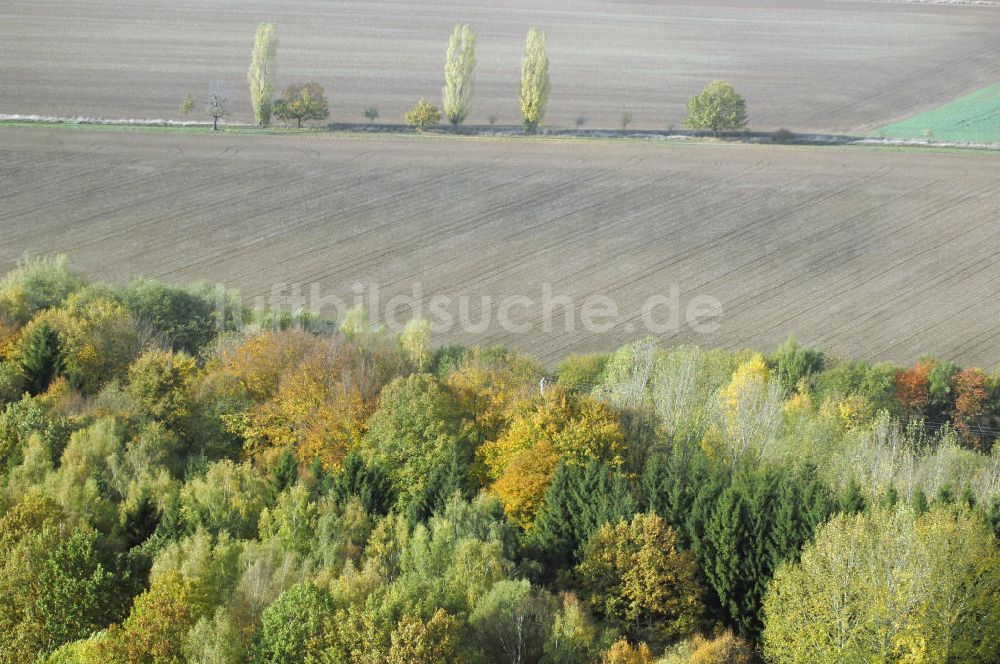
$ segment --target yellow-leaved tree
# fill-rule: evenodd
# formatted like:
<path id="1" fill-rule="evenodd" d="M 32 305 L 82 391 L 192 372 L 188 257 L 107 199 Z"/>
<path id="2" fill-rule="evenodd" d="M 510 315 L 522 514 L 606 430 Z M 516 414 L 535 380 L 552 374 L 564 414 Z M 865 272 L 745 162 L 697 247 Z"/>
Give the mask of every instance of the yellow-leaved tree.
<path id="1" fill-rule="evenodd" d="M 570 464 L 583 466 L 592 461 L 599 461 L 613 467 L 622 465 L 625 453 L 624 437 L 618 418 L 608 406 L 588 396 L 571 397 L 557 387 L 547 390 L 544 396 L 523 401 L 514 411 L 509 427 L 496 439 L 488 442 L 479 449 L 479 458 L 493 482 L 492 489 L 502 500 L 509 517 L 525 529 L 530 529 L 544 498 L 545 491 L 561 458 Z"/>
<path id="2" fill-rule="evenodd" d="M 704 611 L 702 597 L 704 590 L 698 579 L 697 566 L 690 551 L 679 551 L 676 533 L 655 513 L 635 515 L 630 522 L 624 520 L 615 525 L 605 524 L 593 535 L 584 548 L 584 558 L 576 570 L 586 592 L 585 597 L 597 616 L 618 627 L 632 640 L 661 645 L 693 633 Z"/>
<path id="3" fill-rule="evenodd" d="M 414 615 L 406 615 L 397 623 L 390 636 L 391 646 L 387 660 L 387 664 L 409 664 L 417 662 L 428 664 L 449 664 L 458 660 L 461 642 L 462 622 L 439 607 L 426 623 Z"/>
<path id="4" fill-rule="evenodd" d="M 471 111 L 474 92 L 474 72 L 476 64 L 475 47 L 475 34 L 469 25 L 456 25 L 449 41 L 445 66 L 445 85 L 443 91 L 443 107 L 445 117 L 456 126 L 464 121 Z"/>
<path id="5" fill-rule="evenodd" d="M 533 27 L 528 30 L 521 67 L 520 104 L 524 126 L 527 133 L 535 133 L 544 116 L 550 90 L 549 69 L 549 61 L 546 50 L 546 34 L 539 29 Z"/>
<path id="6" fill-rule="evenodd" d="M 256 124 L 260 126 L 266 126 L 270 123 L 276 75 L 275 65 L 278 43 L 276 27 L 270 23 L 261 23 L 257 28 L 247 76 L 252 107 Z"/>
<path id="7" fill-rule="evenodd" d="M 756 463 L 765 457 L 769 448 L 776 438 L 781 425 L 783 407 L 782 388 L 779 380 L 771 376 L 762 354 L 756 354 L 737 368 L 728 385 L 721 390 L 717 397 L 715 423 L 706 436 L 704 443 L 705 451 L 711 456 L 725 460 L 733 468 L 743 462 Z"/>
<path id="8" fill-rule="evenodd" d="M 222 415 L 229 429 L 243 438 L 250 454 L 271 457 L 290 446 L 301 464 L 309 463 L 316 459 L 333 469 L 354 448 L 364 431 L 364 424 L 373 407 L 365 377 L 366 363 L 359 349 L 351 343 L 331 342 L 300 331 L 267 332 L 251 338 L 224 360 L 222 370 L 236 375 L 254 404 L 240 413 Z"/>
<path id="9" fill-rule="evenodd" d="M 907 662 L 996 662 L 1000 649 L 1000 558 L 995 537 L 979 517 L 966 508 L 944 506 L 921 515 L 905 507 L 876 509 L 855 515 L 838 514 L 817 531 L 814 542 L 803 550 L 800 561 L 785 563 L 777 570 L 764 601 L 765 623 L 763 638 L 764 653 L 771 662 L 809 662 L 882 661 Z"/>

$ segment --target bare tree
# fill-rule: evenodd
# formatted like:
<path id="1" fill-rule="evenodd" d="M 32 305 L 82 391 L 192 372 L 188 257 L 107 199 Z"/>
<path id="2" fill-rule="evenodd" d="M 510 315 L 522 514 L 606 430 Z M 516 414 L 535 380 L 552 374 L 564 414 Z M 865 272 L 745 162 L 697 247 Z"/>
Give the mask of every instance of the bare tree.
<path id="1" fill-rule="evenodd" d="M 707 412 L 704 402 L 704 395 L 700 394 L 699 377 L 703 361 L 702 352 L 696 347 L 681 346 L 665 355 L 661 361 L 657 363 L 650 385 L 654 407 L 664 431 L 672 437 L 679 436 L 685 429 L 700 436 L 704 429 Z"/>
<path id="2" fill-rule="evenodd" d="M 769 448 L 776 439 L 780 430 L 783 401 L 780 381 L 760 374 L 752 369 L 745 371 L 746 364 L 737 370 L 729 386 L 720 391 L 716 399 L 715 410 L 716 423 L 722 439 L 722 454 L 733 468 L 743 459 L 747 459 L 752 463 L 758 463 L 766 457 Z"/>
<path id="3" fill-rule="evenodd" d="M 206 103 L 206 111 L 213 119 L 213 130 L 218 130 L 218 120 L 230 114 L 231 112 L 231 97 L 229 92 L 225 85 L 219 81 L 212 83 Z"/>

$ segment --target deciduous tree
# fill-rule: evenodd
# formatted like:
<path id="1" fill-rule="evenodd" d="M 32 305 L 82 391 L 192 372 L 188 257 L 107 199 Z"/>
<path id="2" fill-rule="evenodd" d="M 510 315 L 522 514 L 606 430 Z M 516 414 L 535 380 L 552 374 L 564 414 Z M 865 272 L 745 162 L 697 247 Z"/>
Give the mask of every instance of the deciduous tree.
<path id="1" fill-rule="evenodd" d="M 757 464 L 766 456 L 778 433 L 781 422 L 782 400 L 782 389 L 779 381 L 771 377 L 763 358 L 759 353 L 736 369 L 729 384 L 719 395 L 717 409 L 716 437 L 710 437 L 707 441 L 709 450 L 723 459 L 734 469 L 742 463 Z"/>
<path id="2" fill-rule="evenodd" d="M 561 606 L 555 615 L 549 637 L 544 646 L 544 657 L 542 661 L 546 664 L 589 664 L 597 659 L 600 631 L 586 607 L 573 593 L 562 593 L 559 598 Z"/>
<path id="3" fill-rule="evenodd" d="M 449 664 L 460 660 L 462 648 L 462 621 L 438 608 L 428 621 L 424 622 L 417 616 L 411 614 L 403 617 L 396 625 L 391 634 L 391 646 L 386 664 L 410 664 L 418 662 L 429 664 Z"/>
<path id="4" fill-rule="evenodd" d="M 419 130 L 439 124 L 441 119 L 441 112 L 437 107 L 424 99 L 420 99 L 414 107 L 405 113 L 404 120 L 406 124 Z"/>
<path id="5" fill-rule="evenodd" d="M 445 117 L 455 126 L 461 124 L 468 116 L 472 107 L 474 92 L 474 75 L 476 63 L 475 48 L 475 34 L 469 25 L 456 25 L 449 41 L 445 66 L 445 85 L 443 89 L 443 107 Z"/>
<path id="6" fill-rule="evenodd" d="M 194 359 L 185 353 L 175 353 L 156 349 L 152 349 L 141 355 L 129 369 L 129 392 L 136 400 L 145 414 L 170 425 L 176 424 L 189 415 L 191 410 L 191 388 L 198 367 Z"/>
<path id="7" fill-rule="evenodd" d="M 231 114 L 232 110 L 232 106 L 231 95 L 224 83 L 217 81 L 212 83 L 210 90 L 206 99 L 206 113 L 212 118 L 213 124 L 213 131 L 218 130 L 218 124 L 219 120 Z"/>
<path id="8" fill-rule="evenodd" d="M 745 129 L 747 122 L 747 114 L 746 103 L 729 82 L 717 80 L 707 85 L 702 92 L 688 100 L 688 115 L 685 121 L 686 126 L 696 130 L 727 131 Z"/>
<path id="9" fill-rule="evenodd" d="M 401 503 L 405 504 L 421 495 L 435 466 L 449 462 L 455 455 L 464 456 L 462 452 L 468 444 L 463 435 L 458 405 L 452 396 L 429 374 L 415 374 L 404 378 L 398 378 L 383 389 L 379 407 L 368 422 L 368 431 L 360 443 L 359 452 L 366 461 L 382 464 L 392 474 L 394 488 Z"/>
<path id="10" fill-rule="evenodd" d="M 655 660 L 651 650 L 646 643 L 640 643 L 637 645 L 632 645 L 628 640 L 623 638 L 613 643 L 608 650 L 601 654 L 601 664 L 652 664 Z"/>
<path id="11" fill-rule="evenodd" d="M 934 365 L 929 361 L 920 361 L 911 368 L 900 371 L 896 378 L 896 397 L 901 408 L 908 417 L 915 419 L 924 418 L 931 399 L 929 377 Z"/>
<path id="12" fill-rule="evenodd" d="M 533 588 L 528 580 L 499 580 L 479 601 L 469 619 L 480 648 L 486 655 L 488 661 L 514 664 L 537 661 L 542 654 L 555 609 L 553 598 L 543 590 Z"/>
<path id="13" fill-rule="evenodd" d="M 287 664 L 295 662 L 318 661 L 324 650 L 331 644 L 334 609 L 333 602 L 327 591 L 306 580 L 289 588 L 270 606 L 264 611 L 256 660 L 268 664 Z"/>
<path id="14" fill-rule="evenodd" d="M 281 97 L 274 104 L 274 115 L 280 119 L 286 121 L 295 120 L 300 129 L 303 121 L 318 120 L 326 119 L 329 115 L 328 104 L 323 87 L 318 83 L 311 81 L 301 85 L 291 85 L 285 88 Z"/>
<path id="15" fill-rule="evenodd" d="M 953 420 L 955 428 L 966 445 L 975 449 L 982 448 L 985 442 L 979 428 L 982 419 L 987 413 L 988 404 L 986 386 L 986 376 L 981 369 L 969 368 L 959 372 L 954 376 L 955 394 L 955 400 Z"/>
<path id="16" fill-rule="evenodd" d="M 257 28 L 247 76 L 255 122 L 259 126 L 267 126 L 270 122 L 272 111 L 272 103 L 276 74 L 275 64 L 278 42 L 276 27 L 271 23 L 261 23 Z"/>
<path id="17" fill-rule="evenodd" d="M 892 509 L 874 509 L 864 514 L 836 516 L 818 530 L 814 543 L 806 546 L 799 563 L 788 562 L 779 569 L 765 599 L 766 626 L 763 635 L 764 651 L 770 662 L 915 661 L 991 662 L 1000 654 L 1000 609 L 994 599 L 1000 590 L 1000 558 L 993 535 L 969 510 L 943 506 L 919 516 L 903 506 Z"/>
<path id="18" fill-rule="evenodd" d="M 198 619 L 190 593 L 190 588 L 178 572 L 169 572 L 162 577 L 135 600 L 131 612 L 120 628 L 109 630 L 109 661 L 141 664 L 164 664 L 181 660 L 186 636 Z"/>
<path id="19" fill-rule="evenodd" d="M 636 514 L 631 521 L 621 521 L 614 525 L 606 524 L 595 533 L 585 547 L 583 560 L 577 568 L 587 598 L 596 614 L 619 627 L 632 639 L 662 644 L 693 632 L 704 610 L 702 602 L 703 589 L 698 580 L 697 566 L 690 551 L 678 551 L 677 534 L 656 514 Z"/>
<path id="20" fill-rule="evenodd" d="M 425 319 L 413 319 L 407 323 L 399 337 L 400 346 L 417 371 L 424 371 L 428 366 L 432 358 L 432 354 L 430 346 L 430 325 Z"/>
<path id="21" fill-rule="evenodd" d="M 520 92 L 520 107 L 526 133 L 535 133 L 543 120 L 550 90 L 549 61 L 546 50 L 546 34 L 537 28 L 531 28 L 528 32 L 521 67 Z"/>

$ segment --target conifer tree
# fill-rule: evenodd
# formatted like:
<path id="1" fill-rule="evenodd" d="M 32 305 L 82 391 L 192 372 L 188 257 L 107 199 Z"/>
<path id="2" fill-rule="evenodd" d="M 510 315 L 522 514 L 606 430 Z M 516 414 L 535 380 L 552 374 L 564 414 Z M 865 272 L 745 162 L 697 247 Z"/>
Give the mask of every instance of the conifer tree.
<path id="1" fill-rule="evenodd" d="M 934 503 L 938 505 L 952 505 L 955 501 L 955 496 L 954 491 L 951 485 L 946 483 L 940 487 L 934 500 Z"/>
<path id="2" fill-rule="evenodd" d="M 798 551 L 801 545 L 803 537 L 803 517 L 801 500 L 802 496 L 795 482 L 786 480 L 780 483 L 777 489 L 773 518 L 773 524 L 768 535 L 767 547 L 769 554 L 769 563 L 772 569 Z"/>
<path id="3" fill-rule="evenodd" d="M 970 509 L 976 508 L 976 497 L 970 485 L 966 485 L 959 496 L 958 501 L 959 504 Z"/>
<path id="4" fill-rule="evenodd" d="M 802 542 L 811 538 L 816 528 L 826 521 L 834 511 L 834 502 L 829 487 L 816 476 L 814 467 L 808 467 L 806 471 L 807 480 L 803 489 L 801 499 L 802 509 Z"/>
<path id="5" fill-rule="evenodd" d="M 344 458 L 340 473 L 331 480 L 330 492 L 342 503 L 346 503 L 351 497 L 357 497 L 367 512 L 381 516 L 387 514 L 395 502 L 390 475 L 377 464 L 368 464 L 358 455 L 353 453 Z"/>
<path id="6" fill-rule="evenodd" d="M 578 547 L 585 543 L 596 530 L 606 523 L 614 524 L 624 519 L 629 519 L 638 511 L 638 505 L 631 493 L 626 478 L 599 463 L 593 462 L 577 473 L 577 481 L 571 485 L 571 494 L 574 504 L 576 542 Z"/>
<path id="7" fill-rule="evenodd" d="M 721 494 L 728 487 L 729 479 L 721 472 L 716 472 L 708 475 L 700 485 L 691 504 L 690 510 L 685 521 L 685 530 L 688 543 L 702 567 L 706 565 L 706 548 L 708 544 L 706 528 Z"/>
<path id="8" fill-rule="evenodd" d="M 45 391 L 49 385 L 63 370 L 62 348 L 58 332 L 43 320 L 29 332 L 25 340 L 21 358 L 21 369 L 25 378 L 26 388 L 30 394 L 38 394 Z"/>
<path id="9" fill-rule="evenodd" d="M 293 448 L 290 446 L 285 448 L 279 458 L 274 471 L 273 486 L 275 495 L 279 494 L 286 489 L 294 485 L 298 480 L 298 467 Z"/>
<path id="10" fill-rule="evenodd" d="M 470 461 L 462 451 L 462 446 L 455 444 L 446 456 L 432 467 L 421 492 L 411 497 L 404 510 L 409 522 L 413 524 L 424 522 L 434 514 L 443 510 L 454 496 L 467 500 L 472 498 L 473 492 L 470 487 L 469 476 Z"/>
<path id="11" fill-rule="evenodd" d="M 691 546 L 730 623 L 743 635 L 753 639 L 763 627 L 762 600 L 774 572 L 781 563 L 796 559 L 801 546 L 811 537 L 815 528 L 830 512 L 830 501 L 824 486 L 814 477 L 793 475 L 771 470 L 745 471 L 733 478 L 731 483 L 716 494 L 722 481 L 707 482 L 705 491 L 694 502 L 689 520 L 689 532 L 694 526 L 698 538 Z"/>
<path id="12" fill-rule="evenodd" d="M 929 508 L 929 504 L 925 493 L 921 487 L 916 487 L 913 491 L 910 502 L 911 509 L 917 514 L 922 514 L 928 512 Z"/>
<path id="13" fill-rule="evenodd" d="M 641 505 L 644 509 L 655 512 L 665 519 L 677 532 L 682 546 L 687 547 L 691 544 L 686 527 L 686 522 L 698 493 L 710 473 L 704 455 L 697 451 L 692 454 L 680 449 L 674 449 L 668 454 L 655 456 L 647 465 L 639 484 Z"/>
<path id="14" fill-rule="evenodd" d="M 124 522 L 122 526 L 122 535 L 126 548 L 130 549 L 141 544 L 151 537 L 156 530 L 160 521 L 160 512 L 148 491 L 144 491 L 133 508 L 126 512 Z"/>
<path id="15" fill-rule="evenodd" d="M 883 495 L 881 496 L 880 501 L 881 505 L 885 507 L 893 507 L 898 503 L 899 497 L 894 484 L 890 484 Z"/>
<path id="16" fill-rule="evenodd" d="M 730 620 L 741 634 L 750 633 L 753 627 L 751 615 L 753 615 L 756 578 L 756 561 L 761 554 L 753 537 L 750 508 L 743 494 L 738 488 L 730 486 L 721 494 L 705 529 L 706 544 L 703 550 L 703 570 Z"/>
<path id="17" fill-rule="evenodd" d="M 594 462 L 583 468 L 562 463 L 557 467 L 536 522 L 531 541 L 531 547 L 548 572 L 563 569 L 579 562 L 583 544 L 605 523 L 615 524 L 624 519 L 629 519 L 638 511 L 638 503 L 632 495 L 626 479 L 600 463 Z"/>
<path id="18" fill-rule="evenodd" d="M 840 502 L 840 511 L 849 514 L 854 514 L 862 512 L 865 509 L 866 501 L 860 486 L 854 478 L 852 478 L 845 492 L 841 497 Z"/>
<path id="19" fill-rule="evenodd" d="M 545 568 L 545 573 L 552 577 L 557 569 L 564 569 L 571 566 L 576 545 L 573 522 L 574 514 L 570 493 L 571 473 L 569 467 L 563 462 L 557 466 L 547 491 L 543 506 L 536 520 L 529 547 Z"/>

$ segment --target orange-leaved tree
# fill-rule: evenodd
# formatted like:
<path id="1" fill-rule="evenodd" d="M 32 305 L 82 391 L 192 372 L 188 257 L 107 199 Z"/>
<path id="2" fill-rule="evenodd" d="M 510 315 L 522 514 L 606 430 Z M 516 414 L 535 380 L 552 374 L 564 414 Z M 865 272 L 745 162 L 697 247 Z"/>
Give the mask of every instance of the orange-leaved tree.
<path id="1" fill-rule="evenodd" d="M 504 502 L 508 517 L 526 529 L 530 529 L 559 460 L 564 459 L 571 465 L 585 466 L 592 461 L 600 461 L 612 467 L 621 466 L 625 453 L 624 435 L 617 416 L 607 405 L 588 396 L 572 397 L 557 387 L 552 387 L 543 396 L 521 401 L 514 409 L 510 425 L 500 437 L 485 444 L 479 449 L 479 458 L 493 484 L 492 489 Z"/>

